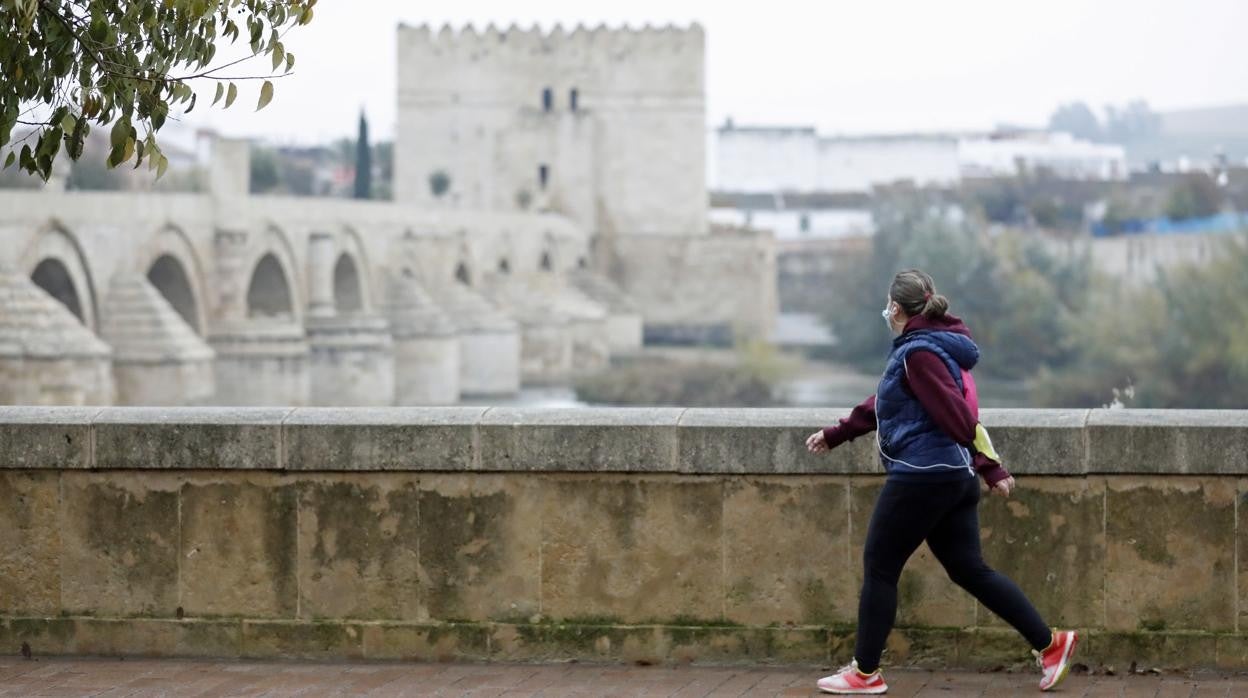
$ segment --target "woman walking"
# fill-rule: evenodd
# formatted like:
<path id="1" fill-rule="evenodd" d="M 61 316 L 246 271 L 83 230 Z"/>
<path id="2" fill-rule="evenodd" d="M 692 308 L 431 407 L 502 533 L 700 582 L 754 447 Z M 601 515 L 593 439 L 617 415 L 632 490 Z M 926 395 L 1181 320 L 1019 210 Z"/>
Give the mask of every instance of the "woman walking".
<path id="1" fill-rule="evenodd" d="M 1043 672 L 1040 690 L 1050 690 L 1066 677 L 1077 640 L 1076 632 L 1051 630 L 1014 582 L 987 566 L 982 558 L 977 510 L 980 490 L 977 474 L 983 477 L 992 493 L 1008 497 L 1015 481 L 999 463 L 978 420 L 978 404 L 970 372 L 979 359 L 979 351 L 963 321 L 948 313 L 948 300 L 937 293 L 932 278 L 920 270 L 898 272 L 891 283 L 883 317 L 896 337 L 876 393 L 835 426 L 814 433 L 806 440 L 809 451 L 822 452 L 876 430 L 877 449 L 888 476 L 870 519 L 864 550 L 864 578 L 860 598 L 855 654 L 852 663 L 817 683 L 822 692 L 838 694 L 882 694 L 888 690 L 880 670 L 881 655 L 896 615 L 898 579 L 907 560 L 924 540 L 952 580 L 1018 631 L 1029 642 Z"/>

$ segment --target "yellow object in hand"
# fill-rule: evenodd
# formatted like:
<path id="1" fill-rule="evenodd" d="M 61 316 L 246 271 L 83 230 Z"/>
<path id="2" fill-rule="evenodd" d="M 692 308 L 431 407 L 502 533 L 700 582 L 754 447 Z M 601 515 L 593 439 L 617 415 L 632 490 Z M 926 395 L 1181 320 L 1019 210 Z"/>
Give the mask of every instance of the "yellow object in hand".
<path id="1" fill-rule="evenodd" d="M 997 463 L 1001 463 L 1001 459 L 995 450 L 988 433 L 986 429 L 981 423 L 977 423 L 975 431 L 975 438 L 973 442 L 974 449 L 983 454 Z"/>

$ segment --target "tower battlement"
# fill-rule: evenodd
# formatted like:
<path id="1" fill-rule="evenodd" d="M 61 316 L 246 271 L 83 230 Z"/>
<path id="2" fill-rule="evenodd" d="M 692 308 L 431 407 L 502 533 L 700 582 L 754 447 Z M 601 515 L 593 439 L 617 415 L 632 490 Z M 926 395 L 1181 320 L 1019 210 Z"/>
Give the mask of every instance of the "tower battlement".
<path id="1" fill-rule="evenodd" d="M 702 96 L 704 77 L 704 31 L 698 24 L 683 28 L 674 25 L 613 28 L 578 26 L 566 30 L 561 24 L 545 30 L 539 27 L 455 26 L 401 26 L 398 31 L 399 88 L 401 101 L 405 93 L 434 94 L 452 92 L 487 94 L 496 97 L 519 90 L 531 91 L 533 85 L 545 82 L 562 83 L 605 94 L 631 94 L 644 93 L 692 95 Z"/>
<path id="2" fill-rule="evenodd" d="M 475 50 L 497 44 L 509 44 L 523 48 L 535 46 L 553 48 L 564 46 L 592 45 L 606 47 L 630 48 L 644 43 L 656 47 L 666 45 L 674 48 L 701 47 L 704 41 L 704 31 L 701 25 L 695 22 L 687 26 L 673 24 L 609 27 L 605 23 L 594 26 L 578 24 L 568 29 L 558 23 L 546 30 L 537 25 L 527 26 L 512 25 L 501 28 L 491 23 L 480 29 L 472 24 L 457 26 L 449 24 L 438 26 L 426 24 L 416 25 L 399 25 L 400 42 L 414 41 L 447 51 Z"/>

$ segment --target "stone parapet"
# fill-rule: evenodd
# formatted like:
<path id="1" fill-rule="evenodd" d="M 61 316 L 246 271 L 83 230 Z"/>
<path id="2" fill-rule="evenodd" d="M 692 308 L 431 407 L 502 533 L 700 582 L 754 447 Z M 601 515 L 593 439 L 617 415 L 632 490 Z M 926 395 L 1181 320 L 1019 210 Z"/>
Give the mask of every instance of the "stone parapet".
<path id="1" fill-rule="evenodd" d="M 308 415 L 316 415 L 317 423 L 346 435 L 364 425 L 390 424 L 399 430 L 430 422 L 441 427 L 440 440 L 457 443 L 475 469 L 496 472 L 531 471 L 770 475 L 880 475 L 873 438 L 865 437 L 824 455 L 807 453 L 803 441 L 813 431 L 847 415 L 847 410 L 831 408 L 589 408 L 436 407 L 380 408 L 300 408 L 276 410 L 285 416 L 270 433 L 274 447 Z M 1092 476 L 1098 475 L 1248 475 L 1248 411 L 1194 410 L 1031 410 L 985 409 L 981 416 L 1008 468 L 1018 475 Z M 56 440 L 58 423 L 92 432 L 107 432 L 114 420 L 140 414 L 158 427 L 176 425 L 179 438 L 192 439 L 207 425 L 245 426 L 257 417 L 275 415 L 275 407 L 104 408 L 90 411 L 15 406 L 0 408 L 0 430 L 13 432 L 25 449 L 42 447 L 31 439 Z M 465 466 L 415 458 L 411 470 L 459 470 Z M 236 447 L 232 440 L 213 437 L 203 439 L 209 447 L 223 451 Z M 340 470 L 328 462 L 300 463 L 298 470 Z M 172 460 L 160 467 L 195 469 L 202 464 Z M 133 435 L 138 441 L 158 439 L 160 428 Z M 0 463 L 0 467 L 42 467 L 15 461 Z M 77 467 L 114 467 L 81 459 Z M 261 467 L 283 471 L 289 464 L 278 461 Z M 37 416 L 41 432 L 24 429 Z M 347 470 L 370 470 L 356 463 Z M 384 470 L 406 469 L 398 464 Z"/>
<path id="2" fill-rule="evenodd" d="M 869 438 L 820 457 L 806 453 L 800 442 L 814 429 L 845 415 L 845 410 L 405 408 L 56 408 L 0 407 L 0 645 L 51 653 L 399 659 L 844 662 L 852 650 L 864 535 L 882 480 Z M 1248 668 L 1248 631 L 1240 617 L 1248 592 L 1240 503 L 1248 494 L 1248 469 L 1242 465 L 1246 412 L 1005 410 L 984 412 L 995 442 L 1020 483 L 1014 497 L 980 502 L 981 538 L 987 561 L 1019 583 L 1049 623 L 1086 632 L 1079 660 L 1091 666 Z M 886 664 L 924 666 L 1027 666 L 1027 644 L 946 577 L 926 547 L 913 556 L 899 586 L 898 628 L 890 639 Z"/>

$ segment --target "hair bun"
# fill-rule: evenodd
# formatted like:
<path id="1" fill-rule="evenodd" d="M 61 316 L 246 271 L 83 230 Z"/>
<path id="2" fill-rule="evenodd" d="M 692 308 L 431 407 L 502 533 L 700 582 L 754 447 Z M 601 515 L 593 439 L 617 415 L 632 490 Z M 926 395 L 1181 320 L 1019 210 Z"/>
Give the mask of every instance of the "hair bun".
<path id="1" fill-rule="evenodd" d="M 947 298 L 942 295 L 929 293 L 922 313 L 926 318 L 931 319 L 939 318 L 945 316 L 949 308 L 949 303 Z"/>

